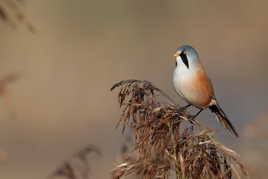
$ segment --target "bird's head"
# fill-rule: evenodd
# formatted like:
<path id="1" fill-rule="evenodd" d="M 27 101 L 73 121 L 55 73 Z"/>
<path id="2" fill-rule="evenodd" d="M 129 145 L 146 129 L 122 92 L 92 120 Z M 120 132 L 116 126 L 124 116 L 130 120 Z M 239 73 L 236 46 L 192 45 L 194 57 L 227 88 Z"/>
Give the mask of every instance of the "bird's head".
<path id="1" fill-rule="evenodd" d="M 189 69 L 194 67 L 199 64 L 200 64 L 199 58 L 198 56 L 198 52 L 192 47 L 188 45 L 184 45 L 180 47 L 179 47 L 174 55 L 176 58 L 176 67 L 186 68 Z"/>

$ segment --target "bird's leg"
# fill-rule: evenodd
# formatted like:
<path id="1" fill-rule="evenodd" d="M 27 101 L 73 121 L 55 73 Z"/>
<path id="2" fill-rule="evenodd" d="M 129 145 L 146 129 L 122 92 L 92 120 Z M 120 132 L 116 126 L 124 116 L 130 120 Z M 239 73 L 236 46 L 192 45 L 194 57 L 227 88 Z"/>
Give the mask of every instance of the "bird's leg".
<path id="1" fill-rule="evenodd" d="M 185 111 L 188 107 L 192 106 L 192 104 L 187 104 L 189 105 L 184 106 L 178 109 L 181 111 Z"/>
<path id="2" fill-rule="evenodd" d="M 190 119 L 193 120 L 205 109 L 201 109 Z"/>

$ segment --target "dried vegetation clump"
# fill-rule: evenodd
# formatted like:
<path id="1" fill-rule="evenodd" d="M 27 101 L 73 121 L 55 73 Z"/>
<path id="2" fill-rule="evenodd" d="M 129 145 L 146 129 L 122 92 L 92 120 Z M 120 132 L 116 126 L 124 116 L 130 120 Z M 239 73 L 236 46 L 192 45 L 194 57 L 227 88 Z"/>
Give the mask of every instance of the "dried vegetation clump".
<path id="1" fill-rule="evenodd" d="M 16 27 L 18 23 L 19 24 L 24 24 L 30 32 L 35 32 L 35 29 L 31 23 L 26 16 L 22 9 L 22 5 L 24 2 L 24 0 L 0 0 L 0 19 L 6 23 L 12 26 L 12 27 Z"/>
<path id="2" fill-rule="evenodd" d="M 180 179 L 221 179 L 244 178 L 248 176 L 245 168 L 241 162 L 237 153 L 221 144 L 216 141 L 213 136 L 214 132 L 205 128 L 197 120 L 192 120 L 190 115 L 177 105 L 171 102 L 167 95 L 147 81 L 131 80 L 126 80 L 115 84 L 111 89 L 119 88 L 118 100 L 122 111 L 118 126 L 122 126 L 122 132 L 129 128 L 133 133 L 134 141 L 134 148 L 129 152 L 124 154 L 121 160 L 112 171 L 112 178 L 117 179 L 130 175 L 136 178 L 151 179 L 165 179 L 173 177 Z M 170 102 L 164 102 L 164 99 L 166 99 Z"/>
<path id="3" fill-rule="evenodd" d="M 49 177 L 49 179 L 63 178 L 70 179 L 88 179 L 90 175 L 91 171 L 91 169 L 89 161 L 89 155 L 93 153 L 98 154 L 96 155 L 101 156 L 101 152 L 97 147 L 93 145 L 91 145 L 84 147 L 84 148 L 73 155 L 70 159 L 63 162 Z"/>

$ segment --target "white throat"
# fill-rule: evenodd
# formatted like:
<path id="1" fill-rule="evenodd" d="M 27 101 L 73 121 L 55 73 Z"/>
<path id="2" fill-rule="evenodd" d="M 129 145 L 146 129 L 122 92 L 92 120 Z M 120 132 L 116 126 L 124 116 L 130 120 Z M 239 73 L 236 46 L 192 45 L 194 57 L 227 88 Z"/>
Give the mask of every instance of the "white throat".
<path id="1" fill-rule="evenodd" d="M 194 77 L 198 69 L 198 66 L 200 66 L 200 62 L 199 64 L 192 60 L 189 61 L 189 67 L 186 66 L 183 62 L 180 56 L 179 56 L 177 57 L 176 58 L 177 65 L 175 69 L 174 68 L 173 77 L 173 84 L 176 91 L 178 93 L 182 96 L 183 96 L 181 92 L 181 88 L 185 81 L 191 81 Z"/>

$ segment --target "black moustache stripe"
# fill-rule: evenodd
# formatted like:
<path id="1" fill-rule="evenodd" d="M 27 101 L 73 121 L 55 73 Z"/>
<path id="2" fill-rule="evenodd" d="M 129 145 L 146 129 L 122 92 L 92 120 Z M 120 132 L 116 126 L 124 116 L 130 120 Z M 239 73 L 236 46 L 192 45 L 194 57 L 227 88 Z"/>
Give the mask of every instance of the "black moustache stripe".
<path id="1" fill-rule="evenodd" d="M 183 62 L 188 69 L 189 69 L 189 64 L 187 56 L 183 51 L 180 56 L 181 56 Z"/>

